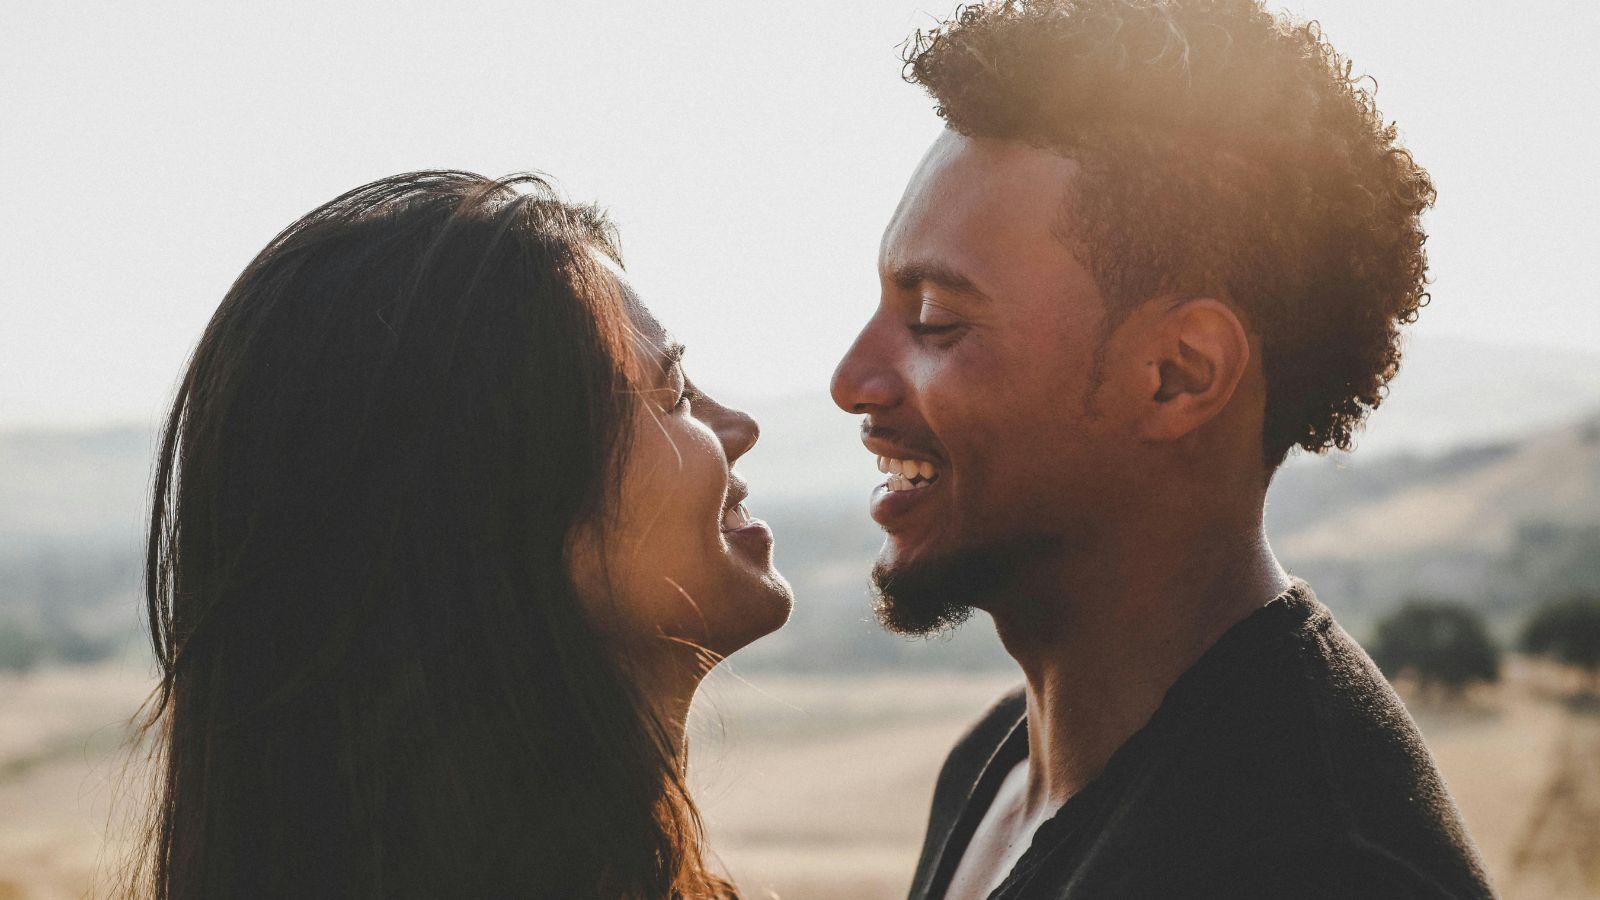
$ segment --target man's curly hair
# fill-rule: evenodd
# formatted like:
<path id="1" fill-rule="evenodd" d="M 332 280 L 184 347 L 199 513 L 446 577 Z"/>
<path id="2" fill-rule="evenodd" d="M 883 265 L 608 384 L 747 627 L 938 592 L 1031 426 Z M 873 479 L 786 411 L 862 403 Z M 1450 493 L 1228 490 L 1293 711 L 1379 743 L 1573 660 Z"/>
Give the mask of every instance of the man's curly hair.
<path id="1" fill-rule="evenodd" d="M 964 135 L 1021 141 L 1074 159 L 1080 166 L 1063 211 L 1061 237 L 1088 265 L 1115 316 L 1157 296 L 1217 296 L 1235 305 L 1260 337 L 1267 390 L 1263 447 L 1269 469 L 1280 463 L 1292 447 L 1347 449 L 1367 412 L 1379 405 L 1401 360 L 1399 324 L 1412 322 L 1428 299 L 1422 213 L 1436 198 L 1432 180 L 1399 143 L 1394 125 L 1384 122 L 1369 91 L 1313 23 L 1298 25 L 1267 12 L 1258 0 L 1004 0 L 961 7 L 950 21 L 914 35 L 905 47 L 905 78 L 928 89 L 947 124 Z"/>

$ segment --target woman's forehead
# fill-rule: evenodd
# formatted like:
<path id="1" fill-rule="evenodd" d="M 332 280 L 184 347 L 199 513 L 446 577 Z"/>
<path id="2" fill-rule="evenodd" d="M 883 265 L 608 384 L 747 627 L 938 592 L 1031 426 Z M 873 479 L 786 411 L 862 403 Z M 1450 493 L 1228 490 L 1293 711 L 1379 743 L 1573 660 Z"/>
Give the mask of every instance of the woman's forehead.
<path id="1" fill-rule="evenodd" d="M 608 255 L 596 248 L 590 247 L 589 252 L 600 267 L 612 277 L 615 283 L 619 300 L 628 316 L 641 351 L 657 357 L 665 356 L 678 345 L 666 328 L 647 307 L 630 280 L 625 270 Z"/>

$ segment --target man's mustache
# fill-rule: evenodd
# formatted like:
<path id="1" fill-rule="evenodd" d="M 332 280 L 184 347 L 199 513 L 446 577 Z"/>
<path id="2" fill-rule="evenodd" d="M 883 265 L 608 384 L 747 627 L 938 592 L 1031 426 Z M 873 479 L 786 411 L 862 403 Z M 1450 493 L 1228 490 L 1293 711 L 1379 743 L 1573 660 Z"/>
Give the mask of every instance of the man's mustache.
<path id="1" fill-rule="evenodd" d="M 863 441 L 875 440 L 895 445 L 913 453 L 920 453 L 934 459 L 942 460 L 947 458 L 936 440 L 932 440 L 930 435 L 910 433 L 903 429 L 875 424 L 869 415 L 863 419 L 861 426 L 861 437 Z"/>

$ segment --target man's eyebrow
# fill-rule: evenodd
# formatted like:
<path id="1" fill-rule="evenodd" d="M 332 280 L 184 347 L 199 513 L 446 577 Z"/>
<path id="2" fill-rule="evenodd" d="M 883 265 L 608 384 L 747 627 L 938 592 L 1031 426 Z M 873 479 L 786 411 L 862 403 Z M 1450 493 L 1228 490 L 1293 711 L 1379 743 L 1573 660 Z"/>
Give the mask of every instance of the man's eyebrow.
<path id="1" fill-rule="evenodd" d="M 927 283 L 951 292 L 971 296 L 984 301 L 989 299 L 968 277 L 941 263 L 930 261 L 908 263 L 897 267 L 891 273 L 891 281 L 902 290 L 913 291 Z"/>

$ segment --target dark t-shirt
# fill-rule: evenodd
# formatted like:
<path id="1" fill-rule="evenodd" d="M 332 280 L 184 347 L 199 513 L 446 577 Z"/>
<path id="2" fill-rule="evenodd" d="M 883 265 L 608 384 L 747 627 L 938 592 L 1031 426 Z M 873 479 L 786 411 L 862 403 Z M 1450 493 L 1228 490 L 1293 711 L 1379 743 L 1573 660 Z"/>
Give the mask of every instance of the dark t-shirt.
<path id="1" fill-rule="evenodd" d="M 1114 754 L 1101 774 L 1037 829 L 1027 851 L 990 899 L 1178 897 L 1413 898 L 1492 896 L 1481 862 L 1415 725 L 1375 666 L 1302 582 L 1231 629 L 1170 688 L 1156 714 Z M 968 842 L 1006 774 L 1027 755 L 1025 704 L 1020 689 L 999 701 L 953 749 L 938 779 L 929 826 L 910 897 L 942 898 Z"/>

